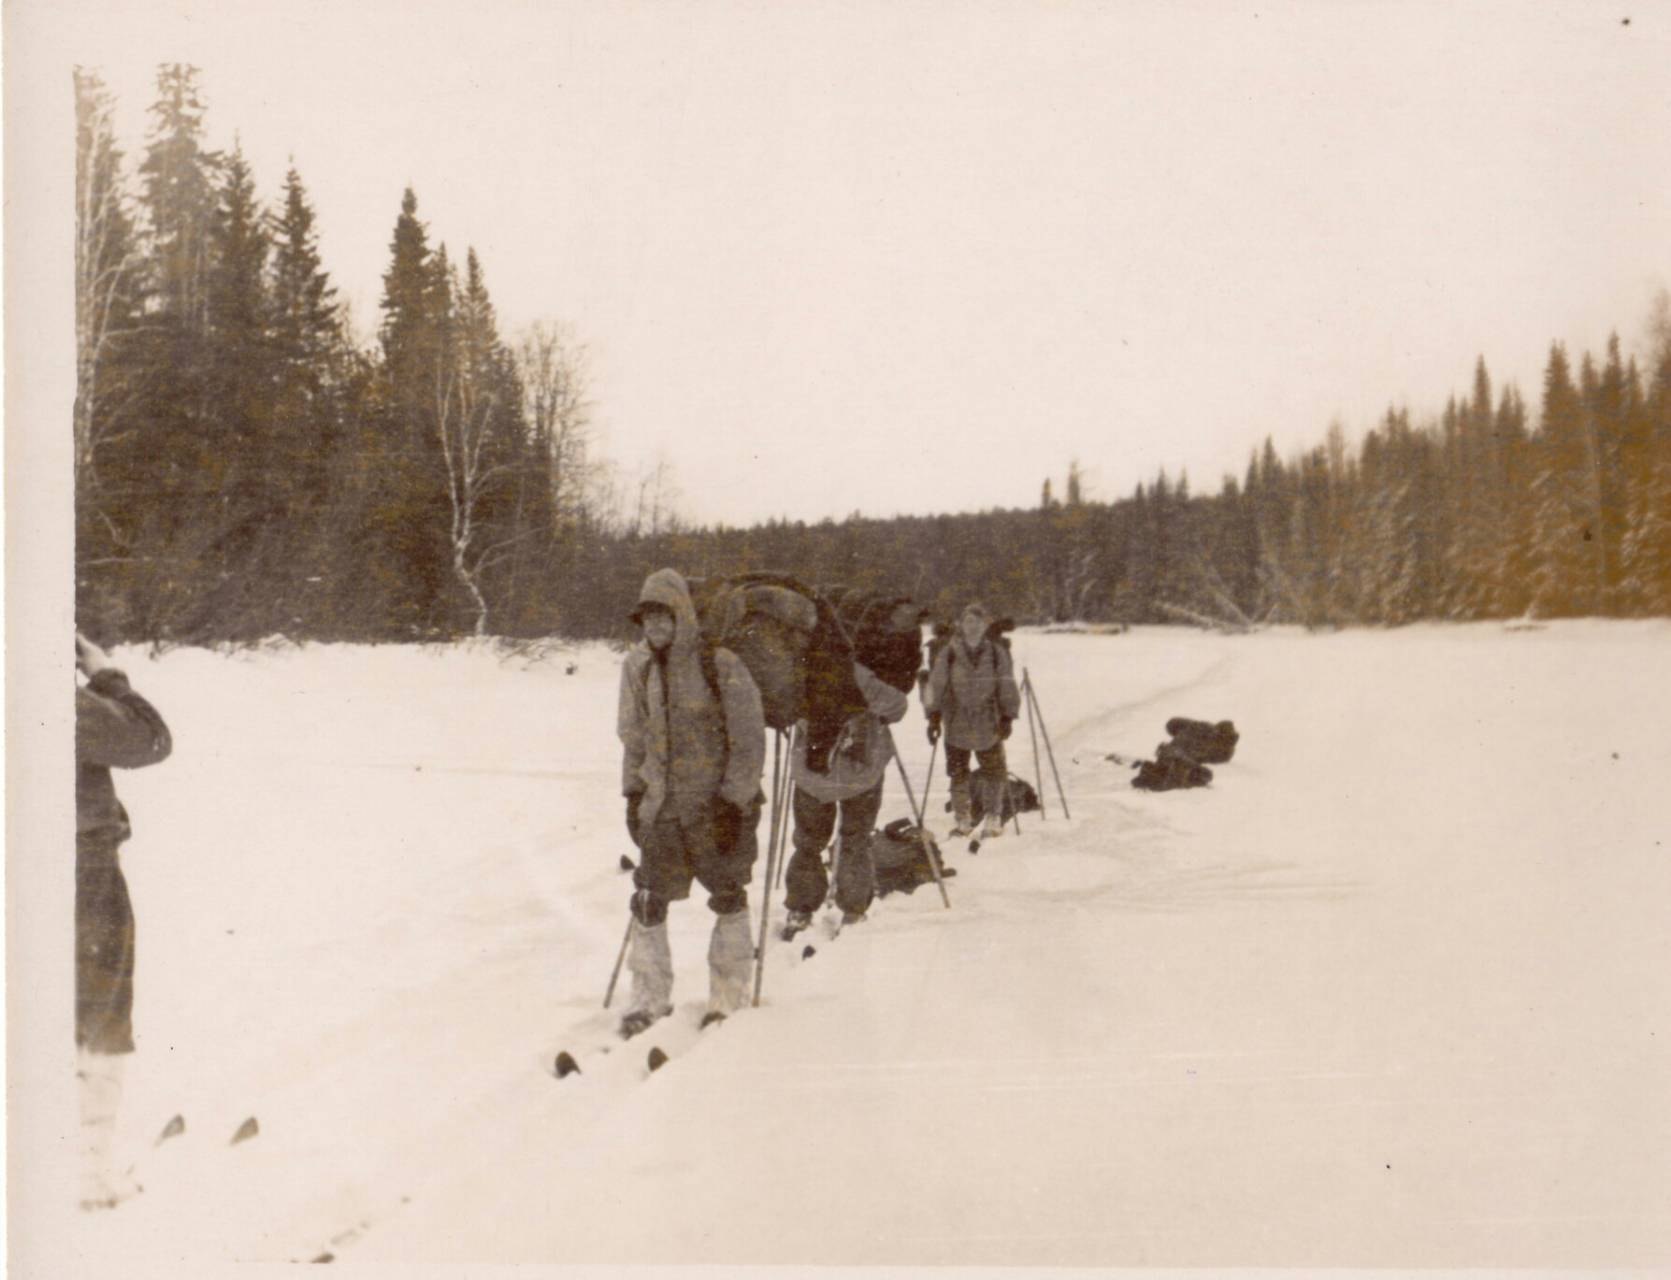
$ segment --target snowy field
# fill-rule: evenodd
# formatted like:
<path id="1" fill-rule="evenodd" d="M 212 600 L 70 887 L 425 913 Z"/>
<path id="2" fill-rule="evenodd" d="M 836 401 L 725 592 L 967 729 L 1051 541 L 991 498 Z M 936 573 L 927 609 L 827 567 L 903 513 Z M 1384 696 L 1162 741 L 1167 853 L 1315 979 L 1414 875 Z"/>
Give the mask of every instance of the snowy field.
<path id="1" fill-rule="evenodd" d="M 1671 628 L 1664 622 L 1215 637 L 1187 630 L 1015 637 L 1048 717 L 1073 819 L 1053 810 L 973 855 L 949 845 L 951 911 L 931 887 L 881 901 L 863 926 L 769 945 L 763 1005 L 698 1036 L 710 915 L 699 896 L 672 909 L 676 1018 L 610 1054 L 601 997 L 622 938 L 629 890 L 613 725 L 619 655 L 591 646 L 531 663 L 482 649 L 322 648 L 230 657 L 197 651 L 118 655 L 176 731 L 172 761 L 118 780 L 137 833 L 124 852 L 139 924 L 137 1033 L 119 1142 L 147 1190 L 113 1213 L 78 1218 L 72 1274 L 154 1265 L 179 1275 L 223 1261 L 876 1264 L 1192 1266 L 1648 1266 L 1671 1262 Z M 1105 755 L 1148 756 L 1175 714 L 1236 721 L 1242 745 L 1208 790 L 1144 794 Z M 916 707 L 897 732 L 919 793 L 929 751 Z M 583 1073 L 558 1082 L 548 1071 L 560 1047 L 580 1055 Z M 1012 770 L 1033 773 L 1024 724 L 1010 741 Z M 892 773 L 882 819 L 908 812 Z M 653 1077 L 643 1063 L 652 1042 L 673 1055 Z M 154 1143 L 177 1112 L 186 1132 Z M 228 1144 L 250 1115 L 259 1136 Z"/>

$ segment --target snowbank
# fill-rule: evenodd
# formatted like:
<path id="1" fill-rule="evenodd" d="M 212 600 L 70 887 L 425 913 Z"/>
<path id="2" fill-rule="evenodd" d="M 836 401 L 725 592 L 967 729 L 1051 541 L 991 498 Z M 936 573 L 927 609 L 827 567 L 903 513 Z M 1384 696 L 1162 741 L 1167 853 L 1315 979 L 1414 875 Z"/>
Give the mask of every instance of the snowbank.
<path id="1" fill-rule="evenodd" d="M 120 780 L 136 831 L 125 853 L 139 924 L 138 1034 L 120 1140 L 147 1190 L 118 1211 L 77 1221 L 77 1268 L 337 1257 L 347 1262 L 981 1264 L 1090 1266 L 1632 1266 L 1671 1262 L 1671 975 L 1668 625 L 1575 623 L 1515 633 L 1496 626 L 1229 637 L 1158 628 L 1118 636 L 1020 633 L 1014 643 L 1042 699 L 1074 817 L 1053 810 L 973 855 L 950 845 L 952 910 L 929 888 L 883 900 L 864 926 L 769 947 L 764 1006 L 698 1035 L 709 914 L 698 897 L 673 909 L 676 1019 L 612 1053 L 600 1001 L 624 928 L 627 883 L 613 720 L 618 656 L 594 647 L 529 665 L 485 649 L 316 648 L 242 658 L 190 652 L 124 657 L 176 730 L 174 759 Z M 1106 754 L 1147 755 L 1172 714 L 1235 720 L 1243 741 L 1208 790 L 1146 795 Z M 897 731 L 919 794 L 929 751 L 916 710 Z M 547 1073 L 559 1047 L 579 1053 L 584 1071 L 559 1083 Z M 1012 769 L 1033 775 L 1024 724 L 1010 741 Z M 652 1042 L 674 1055 L 652 1078 L 641 1057 Z M 907 812 L 895 775 L 882 818 Z M 176 1112 L 187 1132 L 152 1145 Z M 252 1114 L 260 1136 L 227 1143 Z"/>

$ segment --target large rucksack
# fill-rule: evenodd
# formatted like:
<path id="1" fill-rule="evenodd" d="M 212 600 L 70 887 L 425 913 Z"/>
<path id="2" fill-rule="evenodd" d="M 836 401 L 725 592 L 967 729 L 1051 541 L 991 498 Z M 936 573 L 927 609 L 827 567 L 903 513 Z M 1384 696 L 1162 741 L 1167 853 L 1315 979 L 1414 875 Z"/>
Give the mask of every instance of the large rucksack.
<path id="1" fill-rule="evenodd" d="M 1041 809 L 1040 799 L 1034 787 L 1024 779 L 1011 773 L 1006 780 L 1000 817 L 1001 822 L 1008 822 L 1015 814 L 1035 812 Z M 972 788 L 972 816 L 977 823 L 985 817 L 984 803 L 980 788 Z"/>
<path id="2" fill-rule="evenodd" d="M 923 664 L 922 625 L 929 612 L 907 596 L 837 585 L 818 588 L 834 608 L 853 647 L 856 660 L 898 691 L 908 694 L 915 688 Z"/>
<path id="3" fill-rule="evenodd" d="M 749 573 L 725 577 L 687 579 L 705 644 L 729 649 L 744 663 L 760 692 L 766 724 L 785 731 L 804 718 L 808 723 L 808 764 L 820 772 L 847 719 L 867 706 L 853 675 L 853 647 L 833 607 L 817 592 L 787 574 Z"/>
<path id="4" fill-rule="evenodd" d="M 1187 757 L 1201 764 L 1218 764 L 1230 762 L 1240 737 L 1232 721 L 1225 720 L 1215 724 L 1182 717 L 1174 717 L 1166 722 L 1166 731 L 1171 737 L 1173 747 Z"/>
<path id="5" fill-rule="evenodd" d="M 1231 721 L 1212 723 L 1181 717 L 1174 717 L 1165 723 L 1170 739 L 1157 745 L 1154 761 L 1139 761 L 1132 785 L 1140 790 L 1165 791 L 1211 785 L 1213 771 L 1206 765 L 1227 763 L 1232 757 L 1240 736 Z"/>
<path id="6" fill-rule="evenodd" d="M 948 878 L 956 873 L 939 858 L 939 847 L 932 834 L 918 827 L 907 817 L 890 822 L 874 834 L 870 845 L 877 896 L 884 896 L 891 892 L 911 893 L 920 885 L 934 882 L 933 869 L 929 861 L 929 849 L 933 849 L 936 859 L 940 861 L 942 878 Z"/>

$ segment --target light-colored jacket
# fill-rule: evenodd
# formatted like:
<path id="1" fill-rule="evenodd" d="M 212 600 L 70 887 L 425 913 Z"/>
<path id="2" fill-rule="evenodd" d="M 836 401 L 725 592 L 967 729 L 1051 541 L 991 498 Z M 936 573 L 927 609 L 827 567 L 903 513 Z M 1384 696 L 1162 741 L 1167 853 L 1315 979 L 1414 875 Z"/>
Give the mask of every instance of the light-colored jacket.
<path id="1" fill-rule="evenodd" d="M 910 705 L 907 696 L 886 683 L 861 664 L 853 664 L 855 679 L 869 709 L 849 717 L 830 754 L 827 770 L 818 774 L 807 767 L 807 734 L 804 720 L 799 727 L 791 754 L 792 776 L 796 786 L 826 804 L 847 800 L 870 791 L 880 781 L 893 754 L 891 735 L 887 727 L 903 718 Z"/>
<path id="2" fill-rule="evenodd" d="M 932 667 L 924 695 L 925 711 L 940 714 L 946 746 L 975 752 L 988 749 L 999 740 L 999 719 L 1015 720 L 1020 710 L 1020 697 L 1008 648 L 993 640 L 986 640 L 974 651 L 969 650 L 961 636 L 956 636 L 941 648 Z"/>
<path id="3" fill-rule="evenodd" d="M 639 603 L 663 604 L 673 612 L 676 632 L 664 658 L 656 655 L 643 643 L 630 650 L 622 669 L 618 709 L 618 735 L 623 746 L 622 794 L 644 794 L 637 815 L 642 830 L 667 806 L 680 817 L 697 817 L 716 794 L 741 809 L 758 795 L 765 757 L 765 729 L 760 694 L 744 663 L 726 648 L 711 651 L 718 699 L 704 671 L 698 619 L 683 577 L 666 568 L 651 575 L 644 584 Z"/>

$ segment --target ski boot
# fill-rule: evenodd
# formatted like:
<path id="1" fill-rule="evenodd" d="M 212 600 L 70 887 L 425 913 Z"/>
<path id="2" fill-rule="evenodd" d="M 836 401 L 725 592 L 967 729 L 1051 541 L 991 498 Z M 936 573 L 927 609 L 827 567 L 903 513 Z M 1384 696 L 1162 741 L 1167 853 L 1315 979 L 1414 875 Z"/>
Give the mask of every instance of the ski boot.
<path id="1" fill-rule="evenodd" d="M 804 911 L 790 910 L 780 934 L 784 941 L 792 941 L 798 933 L 810 927 L 812 920 L 811 912 Z"/>

